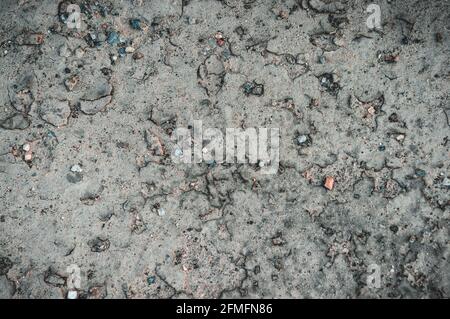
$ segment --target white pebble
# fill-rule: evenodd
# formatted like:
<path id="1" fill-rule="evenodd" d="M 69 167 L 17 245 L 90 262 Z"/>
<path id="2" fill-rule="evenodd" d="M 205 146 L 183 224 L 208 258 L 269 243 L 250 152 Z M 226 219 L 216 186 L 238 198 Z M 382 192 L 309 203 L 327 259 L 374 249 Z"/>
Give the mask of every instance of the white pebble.
<path id="1" fill-rule="evenodd" d="M 73 172 L 77 172 L 81 173 L 83 171 L 80 165 L 76 164 L 77 165 L 73 165 L 70 170 Z"/>
<path id="2" fill-rule="evenodd" d="M 176 148 L 174 152 L 174 155 L 177 157 L 181 157 L 183 155 L 183 151 L 181 149 L 177 148 Z"/>
<path id="3" fill-rule="evenodd" d="M 444 178 L 443 183 L 442 181 L 442 185 L 446 187 L 450 187 L 450 178 Z"/>
<path id="4" fill-rule="evenodd" d="M 24 160 L 28 162 L 30 162 L 32 159 L 32 154 L 31 152 L 27 152 L 24 157 Z"/>
<path id="5" fill-rule="evenodd" d="M 302 144 L 306 142 L 307 141 L 307 137 L 306 135 L 302 135 L 298 137 L 297 140 L 298 144 Z"/>
<path id="6" fill-rule="evenodd" d="M 73 290 L 69 290 L 71 291 L 68 291 L 67 298 L 70 299 L 77 299 L 78 295 L 77 291 Z"/>

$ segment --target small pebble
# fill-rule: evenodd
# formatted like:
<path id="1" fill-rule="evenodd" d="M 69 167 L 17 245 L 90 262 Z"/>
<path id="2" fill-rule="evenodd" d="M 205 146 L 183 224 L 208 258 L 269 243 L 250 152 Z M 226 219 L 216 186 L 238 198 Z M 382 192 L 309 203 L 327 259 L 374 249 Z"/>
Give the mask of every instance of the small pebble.
<path id="1" fill-rule="evenodd" d="M 119 36 L 117 32 L 113 31 L 112 31 L 108 34 L 107 41 L 110 45 L 111 45 L 115 44 L 119 42 Z"/>
<path id="2" fill-rule="evenodd" d="M 218 32 L 215 34 L 216 44 L 221 47 L 222 46 L 225 44 L 225 39 L 223 38 L 223 34 L 220 32 Z"/>
<path id="3" fill-rule="evenodd" d="M 398 122 L 398 115 L 396 113 L 392 113 L 389 117 L 390 118 L 388 118 L 390 122 Z"/>
<path id="4" fill-rule="evenodd" d="M 305 143 L 306 141 L 307 143 L 308 137 L 305 135 L 300 135 L 297 139 L 297 143 L 300 145 Z"/>
<path id="5" fill-rule="evenodd" d="M 62 57 L 66 57 L 64 58 L 70 57 L 72 53 L 71 52 L 67 45 L 65 44 L 64 44 L 60 46 L 59 51 L 59 55 Z"/>
<path id="6" fill-rule="evenodd" d="M 331 191 L 333 189 L 334 185 L 334 178 L 330 176 L 327 176 L 324 183 L 324 187 L 329 190 Z"/>
<path id="7" fill-rule="evenodd" d="M 132 53 L 136 50 L 132 47 L 130 46 L 128 47 L 126 47 L 125 52 L 128 53 Z"/>
<path id="8" fill-rule="evenodd" d="M 222 38 L 216 40 L 217 45 L 221 47 L 225 44 L 225 40 Z"/>
<path id="9" fill-rule="evenodd" d="M 390 229 L 394 234 L 397 233 L 399 228 L 397 227 L 399 226 L 393 225 L 392 225 L 389 227 Z"/>
<path id="10" fill-rule="evenodd" d="M 222 51 L 222 55 L 225 59 L 229 59 L 231 57 L 231 53 L 229 49 L 227 48 L 226 48 Z"/>
<path id="11" fill-rule="evenodd" d="M 83 175 L 81 173 L 75 172 L 70 172 L 72 173 L 68 173 L 66 176 L 67 181 L 74 184 L 77 183 L 81 182 L 83 179 Z"/>
<path id="12" fill-rule="evenodd" d="M 144 57 L 143 53 L 139 52 L 135 52 L 132 57 L 133 57 L 134 60 L 138 60 L 143 58 Z"/>
<path id="13" fill-rule="evenodd" d="M 415 173 L 418 177 L 424 177 L 426 174 L 427 173 L 423 170 L 421 169 L 417 169 L 416 168 Z"/>
<path id="14" fill-rule="evenodd" d="M 400 134 L 396 136 L 396 140 L 399 141 L 403 141 L 405 137 L 405 135 L 401 134 Z"/>
<path id="15" fill-rule="evenodd" d="M 248 82 L 246 82 L 243 86 L 244 91 L 246 94 L 250 94 L 253 88 L 253 87 L 252 83 Z"/>
<path id="16" fill-rule="evenodd" d="M 342 47 L 345 47 L 345 43 L 346 44 L 344 39 L 343 38 L 335 37 L 333 41 L 335 45 Z"/>
<path id="17" fill-rule="evenodd" d="M 133 29 L 137 30 L 141 30 L 141 21 L 138 19 L 130 19 L 130 25 Z"/>
<path id="18" fill-rule="evenodd" d="M 155 283 L 156 281 L 156 277 L 154 276 L 149 276 L 147 279 L 147 283 L 150 285 Z"/>
<path id="19" fill-rule="evenodd" d="M 30 144 L 26 143 L 28 144 L 24 144 L 22 148 L 23 150 L 23 151 L 27 152 L 30 151 L 31 147 Z"/>
<path id="20" fill-rule="evenodd" d="M 450 187 L 450 178 L 444 178 L 444 179 L 442 183 L 443 186 L 446 187 Z"/>
<path id="21" fill-rule="evenodd" d="M 207 160 L 205 161 L 207 165 L 211 167 L 215 167 L 216 163 L 216 161 L 214 160 Z"/>
<path id="22" fill-rule="evenodd" d="M 119 48 L 118 52 L 120 57 L 124 57 L 126 54 L 126 49 L 122 47 L 120 48 Z"/>
<path id="23" fill-rule="evenodd" d="M 320 58 L 318 59 L 320 64 L 325 64 L 326 62 L 326 58 L 322 55 L 318 57 Z"/>
<path id="24" fill-rule="evenodd" d="M 76 86 L 77 85 L 79 81 L 79 77 L 75 75 L 69 78 L 64 81 L 64 84 L 68 91 L 73 91 Z"/>
<path id="25" fill-rule="evenodd" d="M 44 34 L 42 33 L 31 33 L 27 35 L 26 35 L 24 39 L 24 44 L 31 45 L 39 45 L 43 43 L 44 41 Z"/>
<path id="26" fill-rule="evenodd" d="M 177 157 L 181 157 L 183 155 L 183 151 L 181 149 L 177 148 L 176 148 L 174 152 L 174 155 Z"/>
<path id="27" fill-rule="evenodd" d="M 162 217 L 163 216 L 166 214 L 165 210 L 163 208 L 159 208 L 158 211 L 158 215 Z"/>
<path id="28" fill-rule="evenodd" d="M 397 63 L 400 59 L 398 55 L 395 55 L 389 54 L 384 56 L 384 61 L 388 63 Z"/>
<path id="29" fill-rule="evenodd" d="M 27 162 L 31 162 L 32 160 L 32 154 L 31 152 L 27 152 L 24 156 L 24 160 Z"/>
<path id="30" fill-rule="evenodd" d="M 67 296 L 68 299 L 76 299 L 78 298 L 78 294 L 77 291 L 73 290 L 69 290 Z"/>
<path id="31" fill-rule="evenodd" d="M 80 165 L 76 164 L 77 165 L 73 165 L 70 170 L 73 172 L 76 172 L 81 173 L 83 171 Z"/>

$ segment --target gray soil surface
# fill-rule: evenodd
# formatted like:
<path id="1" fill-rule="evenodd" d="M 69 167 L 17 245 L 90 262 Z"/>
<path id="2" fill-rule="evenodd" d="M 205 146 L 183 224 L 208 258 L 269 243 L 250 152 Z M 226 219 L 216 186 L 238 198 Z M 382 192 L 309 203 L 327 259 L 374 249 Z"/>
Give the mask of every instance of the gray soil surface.
<path id="1" fill-rule="evenodd" d="M 450 1 L 262 0 L 80 1 L 82 29 L 71 29 L 65 24 L 67 1 L 0 0 L 0 298 L 66 298 L 73 281 L 72 267 L 80 270 L 80 283 L 75 285 L 77 298 L 383 298 L 450 298 L 449 233 L 450 201 L 450 34 Z M 258 164 L 176 164 L 171 158 L 173 129 L 191 126 L 194 120 L 202 120 L 205 127 L 222 129 L 244 127 L 280 128 L 280 165 L 277 174 L 262 174 Z M 368 29 L 366 8 L 373 2 L 380 6 L 382 30 Z M 372 266 L 379 267 L 380 285 L 367 280 Z M 324 187 L 327 178 L 335 182 L 331 190 Z"/>

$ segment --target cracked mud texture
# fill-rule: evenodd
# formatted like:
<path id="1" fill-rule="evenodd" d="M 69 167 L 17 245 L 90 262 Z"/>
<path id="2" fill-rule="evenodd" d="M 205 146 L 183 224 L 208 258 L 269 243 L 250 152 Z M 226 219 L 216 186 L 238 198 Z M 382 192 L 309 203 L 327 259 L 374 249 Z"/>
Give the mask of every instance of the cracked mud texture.
<path id="1" fill-rule="evenodd" d="M 68 29 L 64 21 L 68 2 L 1 0 L 0 19 L 0 298 L 67 298 L 70 264 L 82 270 L 78 298 L 282 298 L 328 297 L 333 298 L 450 298 L 449 233 L 450 194 L 449 1 L 264 0 L 184 1 L 81 1 L 82 30 Z M 280 167 L 275 175 L 262 175 L 257 164 L 174 164 L 169 156 L 173 146 L 170 136 L 176 127 L 186 127 L 201 119 L 205 128 L 280 127 Z M 373 2 L 381 6 L 382 30 L 368 30 L 366 7 Z M 380 288 L 367 287 L 368 266 L 380 265 Z"/>

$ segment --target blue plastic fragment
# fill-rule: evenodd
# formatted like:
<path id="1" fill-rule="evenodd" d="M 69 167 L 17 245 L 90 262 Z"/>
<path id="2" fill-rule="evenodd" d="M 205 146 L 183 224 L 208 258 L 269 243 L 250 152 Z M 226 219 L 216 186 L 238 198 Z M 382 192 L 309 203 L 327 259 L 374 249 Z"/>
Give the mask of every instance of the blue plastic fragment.
<path id="1" fill-rule="evenodd" d="M 113 31 L 112 31 L 108 34 L 107 41 L 110 45 L 111 45 L 115 44 L 119 42 L 119 36 L 117 32 Z"/>
<path id="2" fill-rule="evenodd" d="M 150 285 L 156 282 L 156 277 L 154 276 L 149 276 L 147 279 L 147 283 Z"/>
<path id="3" fill-rule="evenodd" d="M 124 57 L 126 54 L 126 49 L 124 47 L 120 47 L 122 48 L 119 48 L 118 52 L 120 57 Z"/>
<path id="4" fill-rule="evenodd" d="M 133 29 L 137 30 L 141 30 L 141 21 L 138 19 L 130 19 L 130 24 Z"/>

